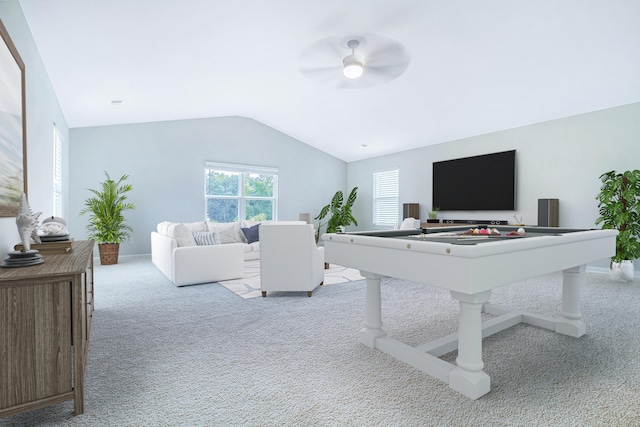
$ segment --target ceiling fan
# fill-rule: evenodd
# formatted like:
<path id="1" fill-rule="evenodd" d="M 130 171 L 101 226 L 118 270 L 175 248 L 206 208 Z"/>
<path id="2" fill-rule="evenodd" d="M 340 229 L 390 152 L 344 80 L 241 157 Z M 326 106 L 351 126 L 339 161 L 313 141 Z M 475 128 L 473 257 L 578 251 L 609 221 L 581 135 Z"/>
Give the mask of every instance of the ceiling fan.
<path id="1" fill-rule="evenodd" d="M 300 58 L 300 71 L 306 77 L 319 83 L 340 88 L 366 88 L 386 83 L 400 76 L 408 67 L 410 60 L 410 56 L 401 43 L 393 39 L 383 36 L 371 34 L 364 34 L 357 36 L 335 36 L 322 39 L 312 44 L 302 51 Z"/>

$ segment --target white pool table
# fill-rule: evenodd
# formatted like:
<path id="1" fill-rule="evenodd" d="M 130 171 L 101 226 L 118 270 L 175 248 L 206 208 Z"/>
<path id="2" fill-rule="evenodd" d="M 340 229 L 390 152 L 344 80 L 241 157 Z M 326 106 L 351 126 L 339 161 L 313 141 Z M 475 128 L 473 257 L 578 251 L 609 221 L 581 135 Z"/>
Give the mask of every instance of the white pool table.
<path id="1" fill-rule="evenodd" d="M 326 262 L 359 269 L 367 281 L 365 325 L 359 334 L 359 341 L 369 347 L 378 349 L 446 383 L 455 390 L 472 399 L 477 399 L 490 391 L 490 377 L 483 371 L 482 338 L 521 323 L 525 323 L 575 337 L 581 337 L 586 331 L 580 310 L 580 283 L 587 264 L 614 256 L 617 231 L 526 227 L 524 235 L 512 235 L 519 227 L 495 226 L 500 235 L 460 236 L 469 226 L 426 229 L 323 234 Z M 461 306 L 457 333 L 414 348 L 389 337 L 382 327 L 380 282 L 382 277 L 393 277 L 448 289 Z M 562 310 L 557 318 L 509 310 L 489 304 L 491 289 L 557 271 L 563 271 L 562 294 Z M 439 357 L 457 349 L 456 365 L 445 361 Z M 497 316 L 483 323 L 481 319 L 482 312 Z"/>

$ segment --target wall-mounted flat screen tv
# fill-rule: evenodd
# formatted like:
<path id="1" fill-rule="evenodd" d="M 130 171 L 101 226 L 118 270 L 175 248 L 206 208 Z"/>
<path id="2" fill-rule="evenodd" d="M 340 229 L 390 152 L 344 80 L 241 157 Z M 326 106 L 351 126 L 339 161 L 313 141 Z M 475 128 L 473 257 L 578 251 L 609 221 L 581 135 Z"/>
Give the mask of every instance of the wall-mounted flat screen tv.
<path id="1" fill-rule="evenodd" d="M 432 205 L 444 211 L 497 210 L 516 210 L 516 197 L 515 150 L 443 161 L 433 163 L 433 196 Z"/>

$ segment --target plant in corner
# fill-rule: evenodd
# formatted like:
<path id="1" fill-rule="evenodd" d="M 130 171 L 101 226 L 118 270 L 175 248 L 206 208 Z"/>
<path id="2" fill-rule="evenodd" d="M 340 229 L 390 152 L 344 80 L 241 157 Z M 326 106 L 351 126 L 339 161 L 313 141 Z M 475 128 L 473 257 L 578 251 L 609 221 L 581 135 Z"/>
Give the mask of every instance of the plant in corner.
<path id="1" fill-rule="evenodd" d="M 358 187 L 354 187 L 351 191 L 346 201 L 344 201 L 344 195 L 342 191 L 337 191 L 334 195 L 330 203 L 322 208 L 318 216 L 313 219 L 319 220 L 319 225 L 316 231 L 316 243 L 319 239 L 321 228 L 325 225 L 321 221 L 331 212 L 331 216 L 326 223 L 327 228 L 326 233 L 335 233 L 341 231 L 341 227 L 345 227 L 353 223 L 358 226 L 357 222 L 352 213 L 352 207 L 356 200 Z"/>
<path id="2" fill-rule="evenodd" d="M 133 231 L 132 227 L 125 223 L 123 211 L 135 209 L 135 205 L 127 201 L 127 193 L 133 189 L 132 185 L 124 182 L 130 177 L 125 174 L 117 181 L 113 180 L 105 170 L 106 180 L 101 183 L 99 189 L 89 189 L 93 196 L 85 200 L 85 207 L 79 215 L 90 214 L 87 226 L 88 238 L 98 243 L 101 264 L 116 264 L 118 260 L 119 244 L 127 240 Z"/>
<path id="3" fill-rule="evenodd" d="M 596 225 L 602 223 L 602 229 L 615 229 L 619 232 L 616 238 L 616 253 L 612 260 L 610 268 L 612 277 L 621 278 L 632 281 L 634 274 L 634 269 L 632 261 L 640 257 L 640 170 L 626 171 L 618 174 L 615 170 L 604 173 L 599 177 L 602 182 L 599 195 L 595 198 L 598 202 L 599 216 L 596 221 Z"/>

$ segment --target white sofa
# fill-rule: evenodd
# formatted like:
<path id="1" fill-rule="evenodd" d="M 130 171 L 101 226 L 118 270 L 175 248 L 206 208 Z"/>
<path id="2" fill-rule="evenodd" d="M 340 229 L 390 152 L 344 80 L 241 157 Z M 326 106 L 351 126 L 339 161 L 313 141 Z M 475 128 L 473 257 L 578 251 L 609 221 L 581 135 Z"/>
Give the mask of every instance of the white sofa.
<path id="1" fill-rule="evenodd" d="M 190 223 L 165 222 L 158 223 L 156 231 L 151 232 L 151 262 L 177 286 L 181 286 L 240 278 L 244 273 L 244 261 L 260 259 L 260 246 L 258 238 L 259 234 L 259 222 L 251 221 L 224 223 L 216 223 L 205 221 Z M 304 223 L 299 221 L 290 221 L 290 223 Z"/>

